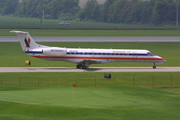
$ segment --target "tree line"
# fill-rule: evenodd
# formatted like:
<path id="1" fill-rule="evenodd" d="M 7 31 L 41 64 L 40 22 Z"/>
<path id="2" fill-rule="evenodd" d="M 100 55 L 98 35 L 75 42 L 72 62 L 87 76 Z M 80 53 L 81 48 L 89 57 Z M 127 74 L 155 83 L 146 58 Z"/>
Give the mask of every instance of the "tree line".
<path id="1" fill-rule="evenodd" d="M 79 0 L 42 0 L 43 1 L 42 6 L 41 5 L 41 0 L 24 0 L 23 0 L 20 4 L 18 0 L 0 0 L 0 13 L 3 15 L 13 14 L 15 16 L 23 17 L 27 17 L 40 18 L 42 13 L 41 11 L 41 7 L 44 9 L 45 17 L 47 19 L 59 19 L 57 18 L 66 19 L 74 19 L 77 13 L 79 12 L 80 8 L 79 4 Z"/>
<path id="2" fill-rule="evenodd" d="M 45 19 L 59 19 L 70 20 L 77 19 L 81 21 L 87 21 L 106 22 L 111 23 L 134 24 L 151 24 L 156 25 L 171 24 L 175 24 L 176 18 L 176 0 L 149 0 L 145 1 L 137 0 L 106 0 L 104 4 L 100 4 L 95 0 L 87 0 L 87 2 L 82 9 L 79 5 L 79 0 L 43 0 L 43 4 L 42 6 L 44 10 L 45 15 Z M 24 17 L 29 17 L 40 18 L 41 16 L 41 0 L 23 0 L 23 2 L 19 3 L 18 0 L 0 0 L 0 14 L 5 15 L 11 14 L 15 16 Z"/>
<path id="3" fill-rule="evenodd" d="M 176 17 L 176 0 L 150 0 L 146 1 L 132 0 L 106 0 L 104 4 L 103 5 L 99 5 L 96 0 L 88 0 L 85 6 L 81 11 L 80 16 L 79 15 L 80 20 L 91 20 L 103 22 L 117 23 L 136 24 L 140 23 L 141 24 L 150 24 L 159 25 L 165 23 L 175 23 Z"/>

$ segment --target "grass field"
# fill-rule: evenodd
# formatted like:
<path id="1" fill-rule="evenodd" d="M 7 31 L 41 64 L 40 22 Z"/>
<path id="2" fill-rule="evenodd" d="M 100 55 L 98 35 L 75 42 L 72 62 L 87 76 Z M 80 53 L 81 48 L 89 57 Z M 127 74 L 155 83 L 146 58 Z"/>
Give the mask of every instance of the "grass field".
<path id="1" fill-rule="evenodd" d="M 34 72 L 36 73 L 0 73 L 1 78 L 0 79 L 0 85 L 4 85 L 17 87 L 32 88 L 47 88 L 62 85 L 71 85 L 75 83 L 76 84 L 81 87 L 93 87 L 91 88 L 99 87 L 103 87 L 115 85 L 132 85 L 144 87 L 155 88 L 175 87 L 179 87 L 180 83 L 179 78 L 180 80 L 179 72 L 143 72 L 137 73 L 139 72 L 132 73 L 134 72 L 126 73 L 110 72 L 112 79 L 104 79 L 104 73 L 94 72 L 80 72 L 82 73 L 76 72 L 69 72 L 61 73 L 63 72 L 57 73 L 38 73 Z"/>
<path id="2" fill-rule="evenodd" d="M 25 18 L 9 16 L 1 16 L 0 14 L 0 36 L 16 36 L 8 31 L 16 30 L 27 31 L 33 36 L 180 36 L 180 27 L 170 26 L 161 26 L 141 25 L 129 25 L 114 23 L 110 23 L 90 22 L 84 22 L 72 20 L 70 21 L 65 21 L 71 23 L 71 25 L 69 26 L 63 26 L 57 25 L 63 20 L 53 20 L 51 19 L 45 20 L 45 25 L 40 25 L 40 19 L 34 18 Z"/>
<path id="3" fill-rule="evenodd" d="M 129 119 L 137 120 L 141 119 L 152 120 L 170 120 L 168 119 L 176 120 L 180 120 L 180 114 L 179 116 L 180 108 L 179 109 L 180 101 L 179 103 L 180 95 L 180 88 L 172 88 L 154 89 L 132 86 L 111 86 L 100 88 L 92 88 L 80 87 L 74 88 L 74 93 L 72 85 L 66 85 L 52 88 L 44 89 L 17 89 L 16 87 L 12 87 L 0 86 L 2 90 L 0 93 L 0 119 L 13 120 L 35 120 L 33 119 L 42 120 L 47 120 L 51 119 L 55 120 L 74 119 L 85 119 L 90 120 L 94 119 L 101 120 L 113 119 L 118 120 L 131 120 Z"/>
<path id="4" fill-rule="evenodd" d="M 14 30 L 27 31 L 29 32 L 31 36 L 142 36 L 140 37 L 145 36 L 180 36 L 180 30 L 65 30 L 47 29 L 16 29 Z M 15 29 L 13 29 L 13 28 L 11 29 L 0 29 L 0 36 L 15 36 L 17 35 L 9 32 Z"/>
<path id="5" fill-rule="evenodd" d="M 155 120 L 170 120 L 168 119 L 176 120 L 180 119 L 180 114 L 179 116 L 180 108 L 179 109 L 180 101 L 180 87 L 169 88 L 171 87 L 164 87 L 165 84 L 169 86 L 171 81 L 166 78 L 173 76 L 173 81 L 176 76 L 180 76 L 178 72 L 168 73 L 144 73 L 111 73 L 112 77 L 121 78 L 121 85 L 113 85 L 113 79 L 109 80 L 103 78 L 103 73 L 94 73 L 84 72 L 82 73 L 0 73 L 1 78 L 0 93 L 0 119 L 13 120 L 32 120 L 36 119 L 38 120 L 75 119 L 85 119 L 89 120 L 93 119 L 102 120 L 114 119 L 121 120 L 127 120 L 131 119 L 136 120 L 143 119 L 150 120 L 154 119 Z M 45 81 L 41 81 L 41 85 L 44 86 L 43 89 L 36 89 L 30 86 L 33 84 L 29 81 L 28 86 L 23 86 L 19 87 L 15 80 L 21 80 L 21 84 L 28 79 L 32 81 L 38 79 L 43 80 L 64 79 L 64 83 L 59 86 L 48 88 L 52 85 Z M 152 77 L 153 75 L 157 84 L 159 80 L 159 88 L 145 88 L 143 84 L 148 81 L 148 77 Z M 140 78 L 134 82 L 137 83 L 138 82 L 144 87 L 138 87 L 139 85 L 133 85 L 131 80 L 130 83 L 132 84 L 127 84 L 128 82 L 126 79 L 123 83 L 122 78 L 133 77 Z M 91 86 L 91 79 L 93 79 L 96 78 L 97 82 L 96 88 Z M 1 80 L 10 80 L 8 85 L 4 85 L 4 81 Z M 74 88 L 71 86 L 76 82 L 78 87 Z M 180 85 L 180 83 L 176 81 L 176 83 L 173 82 L 174 85 Z M 86 78 L 90 79 L 85 81 L 80 78 Z M 72 80 L 76 77 L 76 81 Z M 102 81 L 98 81 L 101 79 Z"/>
<path id="6" fill-rule="evenodd" d="M 41 25 L 41 20 L 37 18 L 25 18 L 9 16 L 0 16 L 0 23 L 1 29 L 50 29 L 69 30 L 175 30 L 180 29 L 180 27 L 175 27 L 175 23 L 174 22 L 174 26 L 161 26 L 143 25 L 139 25 L 133 24 L 131 25 L 127 24 L 111 23 L 93 22 L 83 22 L 76 20 L 66 20 L 68 21 L 61 20 L 55 19 L 57 20 L 51 19 L 45 19 L 44 25 Z M 72 24 L 69 26 L 60 26 L 59 23 L 64 22 L 62 21 L 67 22 Z"/>
<path id="7" fill-rule="evenodd" d="M 53 43 L 47 42 L 49 43 L 39 43 L 41 44 L 51 46 L 63 47 L 72 48 L 80 48 L 78 47 L 85 48 L 100 48 L 127 49 L 146 49 L 150 51 L 155 54 L 160 56 L 167 60 L 164 64 L 157 65 L 157 67 L 160 66 L 180 66 L 180 55 L 179 57 L 180 52 L 179 49 L 180 43 Z M 46 61 L 39 59 L 34 58 L 27 55 L 21 52 L 21 48 L 20 43 L 1 43 L 0 46 L 0 55 L 1 53 L 0 60 L 1 60 L 0 67 L 25 67 L 25 61 L 29 59 L 32 63 L 31 67 L 44 67 L 42 66 L 51 67 L 74 67 L 77 65 L 76 64 L 64 62 L 56 61 L 57 62 L 51 61 Z M 113 63 L 96 65 L 92 65 L 89 67 L 94 66 L 98 67 L 100 66 L 104 66 L 108 67 L 113 66 L 111 67 L 132 66 L 154 66 L 150 63 L 124 63 L 118 62 L 120 63 Z"/>
<path id="8" fill-rule="evenodd" d="M 140 37 L 145 36 L 180 36 L 179 31 L 180 33 L 180 30 L 64 30 L 46 29 L 16 29 L 17 30 L 23 31 L 27 31 L 29 32 L 31 36 L 142 36 Z M 15 36 L 17 35 L 9 32 L 15 29 L 12 29 L 0 29 L 0 36 Z"/>

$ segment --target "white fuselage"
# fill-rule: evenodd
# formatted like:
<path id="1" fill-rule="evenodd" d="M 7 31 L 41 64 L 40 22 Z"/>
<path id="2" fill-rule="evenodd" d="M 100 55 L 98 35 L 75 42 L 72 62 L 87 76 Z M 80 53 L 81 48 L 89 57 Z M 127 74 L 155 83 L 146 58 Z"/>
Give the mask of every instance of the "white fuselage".
<path id="1" fill-rule="evenodd" d="M 87 60 L 94 61 L 94 63 L 92 61 L 92 64 L 101 64 L 105 63 L 114 62 L 145 62 L 156 63 L 156 64 L 165 62 L 165 59 L 162 58 L 153 54 L 146 50 L 140 50 L 122 49 L 80 49 L 70 48 L 66 49 L 66 53 L 65 55 L 59 54 L 61 55 L 55 54 L 53 54 L 53 51 L 49 53 L 50 54 L 43 54 L 42 49 L 42 48 L 38 49 L 37 49 L 26 51 L 26 53 L 36 58 L 53 61 L 65 61 L 75 63 L 79 63 L 83 61 L 83 60 Z M 56 48 L 52 47 L 52 49 L 53 50 L 56 52 L 58 52 L 59 51 L 55 51 L 57 47 Z M 51 48 L 49 48 L 47 49 L 51 49 Z M 59 49 L 61 49 L 60 47 Z M 63 47 L 62 49 L 64 49 Z M 91 62 L 90 63 L 91 65 Z"/>

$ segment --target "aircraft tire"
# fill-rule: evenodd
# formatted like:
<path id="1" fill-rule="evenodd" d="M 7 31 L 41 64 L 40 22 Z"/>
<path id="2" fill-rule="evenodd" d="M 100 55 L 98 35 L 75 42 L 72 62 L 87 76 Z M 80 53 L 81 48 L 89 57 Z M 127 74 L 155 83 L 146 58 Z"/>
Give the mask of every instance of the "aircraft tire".
<path id="1" fill-rule="evenodd" d="M 86 66 L 82 66 L 82 69 L 86 69 Z"/>
<path id="2" fill-rule="evenodd" d="M 77 65 L 76 68 L 80 69 L 81 67 L 81 65 Z"/>
<path id="3" fill-rule="evenodd" d="M 156 66 L 153 66 L 153 69 L 156 69 Z"/>

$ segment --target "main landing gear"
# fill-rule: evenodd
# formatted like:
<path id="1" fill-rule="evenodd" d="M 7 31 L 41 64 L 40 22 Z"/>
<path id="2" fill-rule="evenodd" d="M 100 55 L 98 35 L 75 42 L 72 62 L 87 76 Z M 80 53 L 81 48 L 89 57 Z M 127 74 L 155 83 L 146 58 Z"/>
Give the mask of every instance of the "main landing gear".
<path id="1" fill-rule="evenodd" d="M 89 68 L 89 64 L 84 64 L 86 63 L 82 64 L 79 64 L 75 67 L 78 69 L 83 68 L 81 69 L 85 69 Z"/>
<path id="2" fill-rule="evenodd" d="M 76 66 L 76 68 L 81 69 L 79 68 L 85 69 L 90 68 L 84 65 L 79 64 L 79 65 Z"/>
<path id="3" fill-rule="evenodd" d="M 156 64 L 154 63 L 153 69 L 156 69 Z"/>
<path id="4" fill-rule="evenodd" d="M 76 68 L 80 69 L 81 67 L 81 65 L 77 65 Z"/>

